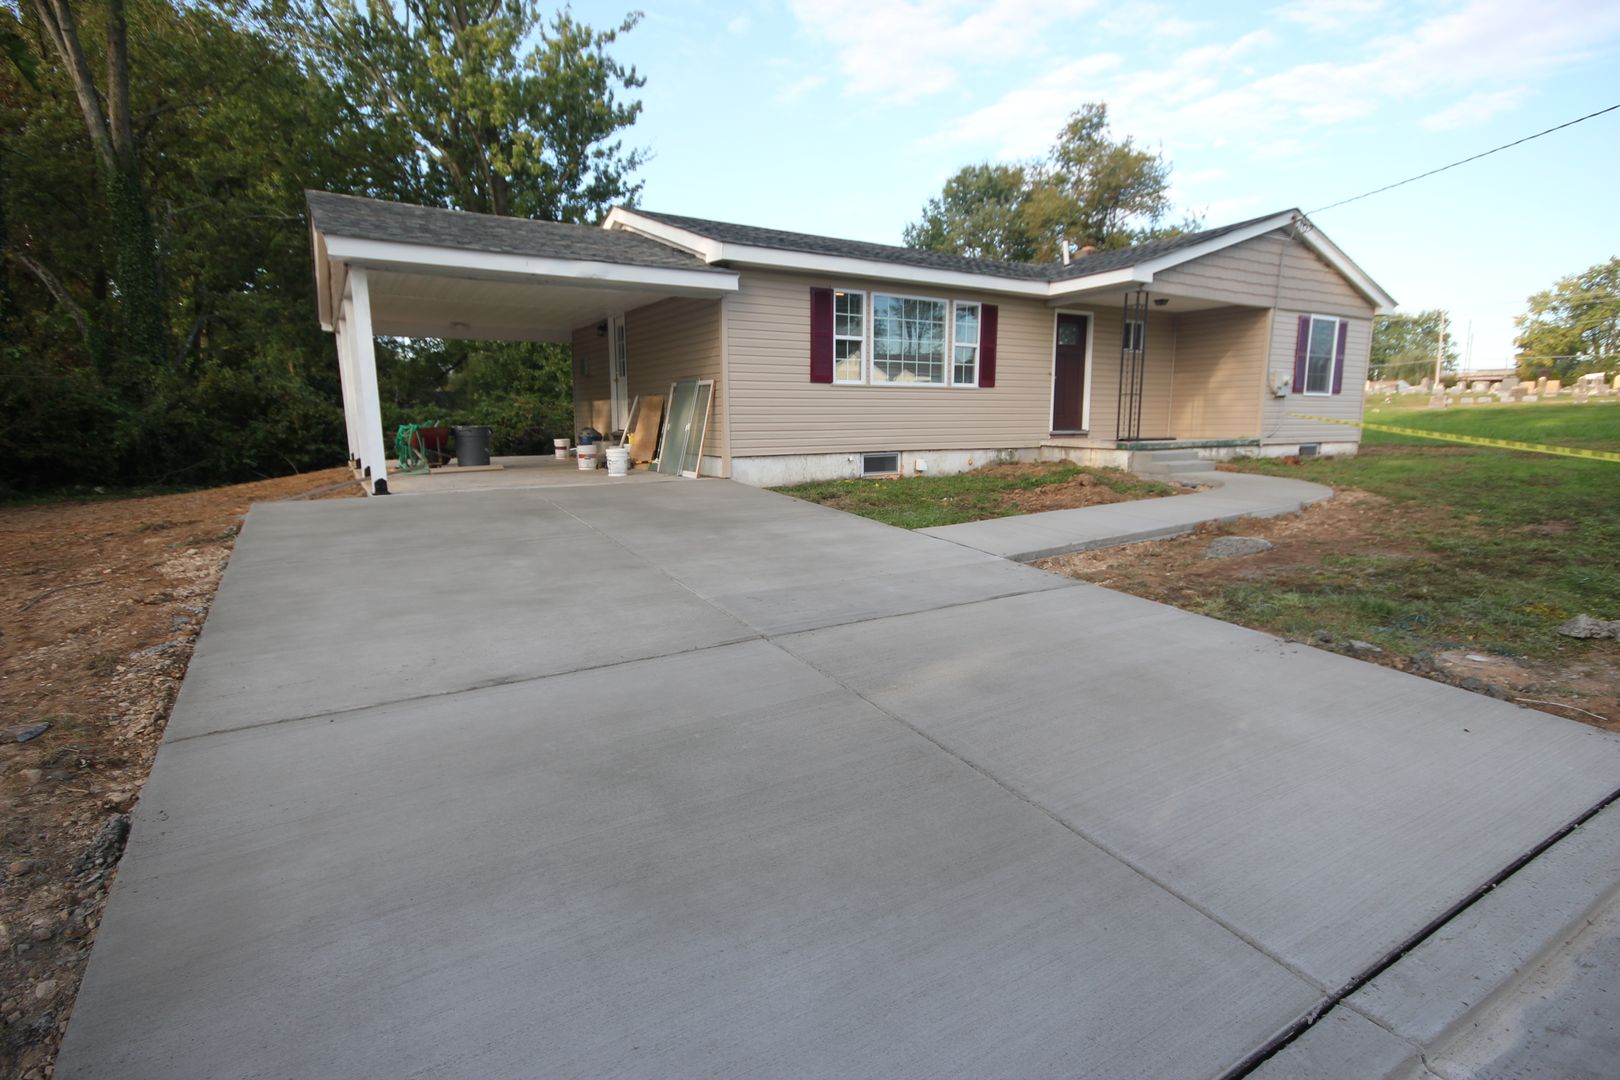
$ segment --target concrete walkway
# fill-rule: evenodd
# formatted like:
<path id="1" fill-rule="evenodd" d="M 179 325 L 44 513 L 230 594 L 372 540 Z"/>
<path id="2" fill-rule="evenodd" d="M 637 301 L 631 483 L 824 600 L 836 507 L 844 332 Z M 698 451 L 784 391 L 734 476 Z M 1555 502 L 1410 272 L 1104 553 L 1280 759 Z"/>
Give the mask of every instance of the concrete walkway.
<path id="1" fill-rule="evenodd" d="M 1587 727 L 1042 572 L 966 548 L 724 481 L 273 504 L 250 513 L 159 751 L 59 1058 L 56 1077 L 595 1077 L 1224 1076 L 1246 1067 L 1514 863 L 1610 794 L 1620 773 L 1620 739 Z M 1591 873 L 1593 854 L 1563 845 L 1569 873 Z M 1419 1023 L 1423 1009 L 1386 995 L 1381 1007 Z M 1535 930 L 1513 956 L 1539 957 Z"/>
<path id="2" fill-rule="evenodd" d="M 1177 475 L 1176 480 L 1207 486 L 1207 490 L 1185 495 L 1007 517 L 920 530 L 926 534 L 987 553 L 1022 562 L 1075 552 L 1182 535 L 1205 523 L 1235 520 L 1246 517 L 1269 517 L 1294 512 L 1331 496 L 1331 488 L 1309 482 L 1261 475 L 1213 471 Z"/>

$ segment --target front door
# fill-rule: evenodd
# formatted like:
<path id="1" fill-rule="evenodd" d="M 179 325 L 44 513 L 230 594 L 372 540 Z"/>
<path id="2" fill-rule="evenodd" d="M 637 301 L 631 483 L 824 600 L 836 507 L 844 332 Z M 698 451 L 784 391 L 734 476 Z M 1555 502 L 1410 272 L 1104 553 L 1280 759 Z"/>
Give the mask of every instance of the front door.
<path id="1" fill-rule="evenodd" d="M 625 324 L 623 316 L 615 316 L 610 321 L 609 345 L 610 349 L 610 398 L 611 404 L 610 427 L 612 431 L 622 431 L 628 426 L 630 405 L 628 394 L 627 359 L 625 345 Z"/>
<path id="2" fill-rule="evenodd" d="M 1084 400 L 1087 350 L 1089 335 L 1089 317 L 1084 315 L 1058 314 L 1057 319 L 1054 356 L 1051 431 L 1055 433 L 1077 433 L 1085 430 Z"/>

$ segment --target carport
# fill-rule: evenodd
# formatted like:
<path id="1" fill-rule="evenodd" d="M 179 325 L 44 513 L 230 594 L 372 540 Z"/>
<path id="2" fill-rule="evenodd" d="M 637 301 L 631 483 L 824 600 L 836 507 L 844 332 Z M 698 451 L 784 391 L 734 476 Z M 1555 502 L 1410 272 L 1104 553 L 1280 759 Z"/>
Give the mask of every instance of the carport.
<path id="1" fill-rule="evenodd" d="M 375 336 L 567 343 L 574 330 L 667 298 L 719 298 L 738 290 L 738 274 L 710 267 L 693 255 L 631 233 L 577 225 L 500 217 L 306 191 L 320 325 L 335 334 L 350 461 L 373 494 L 387 494 L 387 454 L 374 352 Z"/>

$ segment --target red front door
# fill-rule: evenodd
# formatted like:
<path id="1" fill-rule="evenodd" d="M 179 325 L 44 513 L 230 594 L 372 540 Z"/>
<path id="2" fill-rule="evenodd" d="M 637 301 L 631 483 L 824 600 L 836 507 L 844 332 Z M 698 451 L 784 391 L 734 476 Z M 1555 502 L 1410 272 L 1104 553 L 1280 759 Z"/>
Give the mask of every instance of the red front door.
<path id="1" fill-rule="evenodd" d="M 1051 429 L 1052 433 L 1070 433 L 1084 431 L 1084 400 L 1086 355 L 1089 330 L 1089 317 L 1082 315 L 1060 314 L 1057 316 L 1054 367 Z"/>

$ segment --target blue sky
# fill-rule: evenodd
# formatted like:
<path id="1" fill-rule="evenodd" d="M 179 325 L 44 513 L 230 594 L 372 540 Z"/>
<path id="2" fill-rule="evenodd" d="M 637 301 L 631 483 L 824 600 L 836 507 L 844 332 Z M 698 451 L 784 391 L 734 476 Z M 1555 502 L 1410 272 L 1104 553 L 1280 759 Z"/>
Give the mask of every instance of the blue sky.
<path id="1" fill-rule="evenodd" d="M 645 112 L 627 139 L 655 155 L 643 172 L 643 206 L 666 211 L 891 243 L 953 171 L 967 162 L 1039 156 L 1067 114 L 1084 101 L 1107 101 L 1116 133 L 1162 149 L 1173 164 L 1174 201 L 1215 225 L 1297 205 L 1307 211 L 1620 102 L 1620 4 L 1610 0 L 1484 0 L 1398 4 L 1381 0 L 1301 0 L 1253 5 L 1062 0 L 788 0 L 734 3 L 646 1 L 644 22 L 615 48 L 646 75 Z M 1506 362 L 1526 295 L 1620 252 L 1620 111 L 1454 171 L 1317 216 L 1316 223 L 1410 310 L 1438 306 L 1452 310 L 1460 342 L 1472 324 L 1472 366 Z M 599 26 L 617 21 L 625 6 L 576 3 L 576 14 Z"/>

